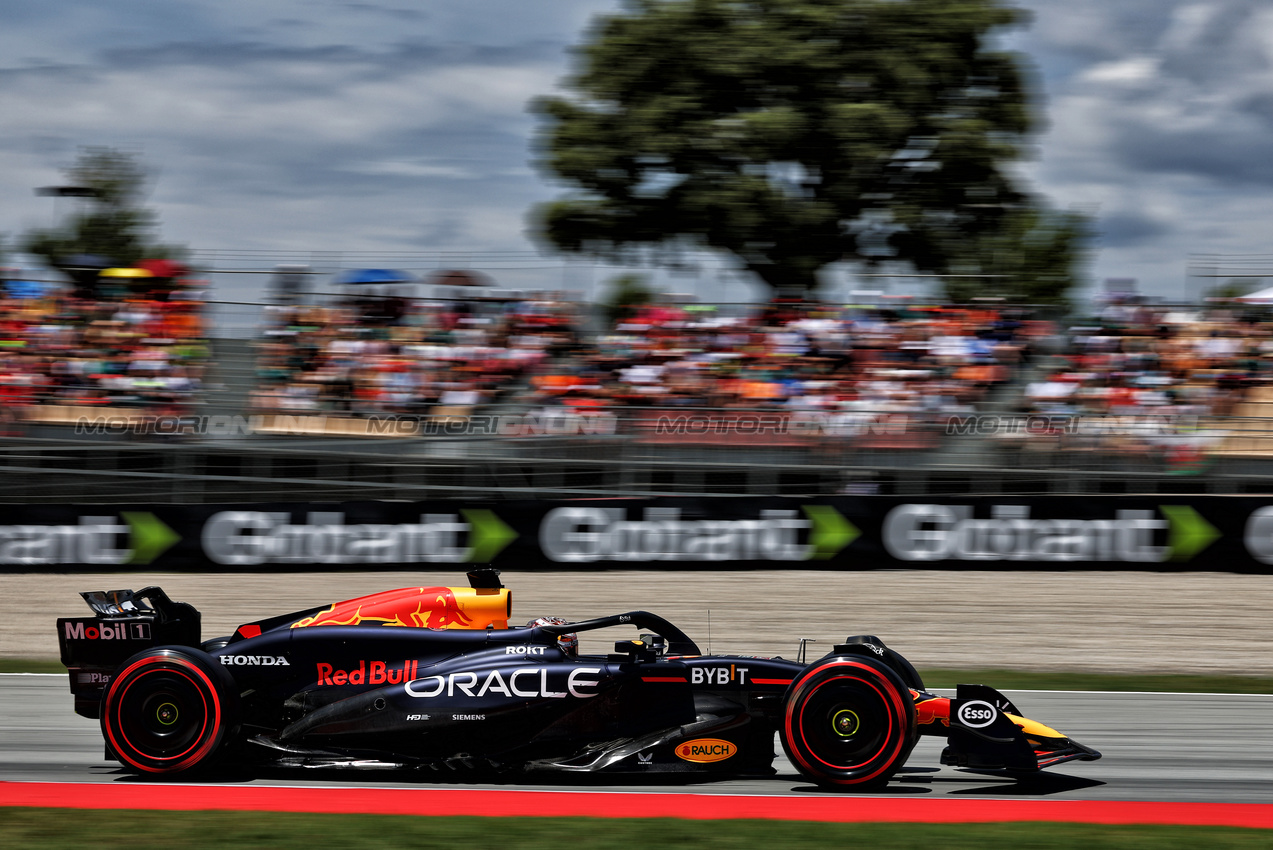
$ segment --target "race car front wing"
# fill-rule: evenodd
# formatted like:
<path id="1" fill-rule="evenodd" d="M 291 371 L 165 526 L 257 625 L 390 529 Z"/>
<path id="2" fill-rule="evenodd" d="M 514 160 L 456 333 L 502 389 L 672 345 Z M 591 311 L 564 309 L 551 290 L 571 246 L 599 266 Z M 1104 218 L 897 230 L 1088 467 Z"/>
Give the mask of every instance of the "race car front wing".
<path id="1" fill-rule="evenodd" d="M 941 756 L 941 764 L 978 769 L 997 769 L 1032 772 L 1073 760 L 1093 761 L 1101 758 L 1101 753 L 1078 742 L 1051 728 L 1022 716 L 1010 700 L 994 689 L 983 685 L 958 685 L 955 698 L 949 700 L 948 743 Z"/>

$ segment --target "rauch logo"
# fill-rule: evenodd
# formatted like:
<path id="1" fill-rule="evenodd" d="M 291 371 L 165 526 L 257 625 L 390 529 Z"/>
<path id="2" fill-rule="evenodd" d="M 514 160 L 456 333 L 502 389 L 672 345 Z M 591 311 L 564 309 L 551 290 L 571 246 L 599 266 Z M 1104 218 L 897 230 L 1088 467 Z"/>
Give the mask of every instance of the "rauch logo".
<path id="1" fill-rule="evenodd" d="M 678 757 L 685 761 L 697 763 L 708 763 L 722 761 L 734 756 L 738 750 L 737 746 L 731 742 L 720 739 L 697 739 L 676 746 L 676 753 Z"/>

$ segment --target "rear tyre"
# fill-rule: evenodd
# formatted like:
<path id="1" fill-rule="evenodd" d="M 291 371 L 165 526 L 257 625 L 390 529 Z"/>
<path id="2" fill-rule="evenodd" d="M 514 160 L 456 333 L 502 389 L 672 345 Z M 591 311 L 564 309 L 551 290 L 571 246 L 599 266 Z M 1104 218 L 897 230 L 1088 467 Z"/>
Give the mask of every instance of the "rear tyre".
<path id="1" fill-rule="evenodd" d="M 803 775 L 823 787 L 865 789 L 882 787 L 910 754 L 917 737 L 916 713 L 910 693 L 898 674 L 881 661 L 859 656 L 830 657 L 812 665 L 792 683 L 785 698 L 781 740 L 787 756 Z"/>
<path id="2" fill-rule="evenodd" d="M 238 695 L 231 676 L 209 656 L 197 649 L 152 649 L 129 658 L 112 680 L 103 699 L 101 722 L 106 743 L 123 764 L 145 773 L 166 774 L 193 771 L 211 766 L 235 728 L 238 710 Z"/>

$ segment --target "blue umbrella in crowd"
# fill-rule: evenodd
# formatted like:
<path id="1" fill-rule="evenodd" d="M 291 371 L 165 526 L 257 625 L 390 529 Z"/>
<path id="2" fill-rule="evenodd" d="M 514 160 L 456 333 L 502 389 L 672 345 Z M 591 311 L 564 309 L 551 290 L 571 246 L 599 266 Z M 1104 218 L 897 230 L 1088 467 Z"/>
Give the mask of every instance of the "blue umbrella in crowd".
<path id="1" fill-rule="evenodd" d="M 417 283 L 415 276 L 399 270 L 369 268 L 345 271 L 339 274 L 336 279 L 336 283 L 340 285 L 377 285 L 407 283 Z"/>
<path id="2" fill-rule="evenodd" d="M 3 284 L 9 297 L 20 299 L 38 299 L 54 289 L 56 284 L 42 281 L 26 280 L 8 280 Z"/>

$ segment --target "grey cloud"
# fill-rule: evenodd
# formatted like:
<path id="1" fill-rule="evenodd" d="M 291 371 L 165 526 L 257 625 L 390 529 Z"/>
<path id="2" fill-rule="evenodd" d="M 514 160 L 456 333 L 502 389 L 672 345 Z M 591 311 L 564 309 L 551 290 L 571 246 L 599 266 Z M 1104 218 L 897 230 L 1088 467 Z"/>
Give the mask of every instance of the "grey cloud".
<path id="1" fill-rule="evenodd" d="M 369 3 L 347 3 L 343 7 L 355 12 L 368 13 L 393 19 L 416 22 L 428 20 L 430 16 L 424 12 L 416 9 L 383 6 Z"/>
<path id="2" fill-rule="evenodd" d="M 1257 184 L 1266 187 L 1273 185 L 1273 160 L 1269 156 L 1268 140 L 1252 133 L 1232 133 L 1220 127 L 1190 132 L 1148 132 L 1142 127 L 1131 127 L 1124 130 L 1112 151 L 1131 172 L 1188 174 L 1224 183 L 1236 188 L 1251 189 Z"/>
<path id="3" fill-rule="evenodd" d="M 1069 57 L 1083 66 L 1096 61 L 1109 61 L 1148 50 L 1158 43 L 1171 24 L 1170 15 L 1172 0 L 1125 0 L 1071 0 L 1062 4 L 1051 0 L 1026 0 L 1021 5 L 1031 10 L 1034 18 L 1023 39 L 1035 54 L 1055 54 L 1059 57 Z"/>
<path id="4" fill-rule="evenodd" d="M 447 43 L 442 44 L 404 38 L 381 51 L 337 44 L 303 47 L 294 47 L 255 41 L 227 42 L 176 42 L 139 48 L 120 48 L 102 51 L 99 66 L 101 70 L 138 70 L 180 66 L 203 67 L 225 70 L 247 65 L 266 66 L 273 64 L 302 62 L 328 66 L 359 66 L 366 69 L 383 68 L 397 70 L 450 67 L 459 64 L 469 64 L 508 67 L 534 61 L 557 61 L 561 51 L 560 43 L 543 40 L 492 46 Z"/>
<path id="5" fill-rule="evenodd" d="M 320 28 L 320 24 L 316 21 L 298 18 L 277 18 L 267 22 L 267 27 L 285 30 L 304 30 L 313 31 Z"/>
<path id="6" fill-rule="evenodd" d="M 1119 248 L 1145 244 L 1170 232 L 1170 227 L 1158 220 L 1149 216 L 1135 213 L 1116 213 L 1100 216 L 1097 225 L 1102 247 Z"/>
<path id="7" fill-rule="evenodd" d="M 1261 92 L 1246 97 L 1239 100 L 1236 105 L 1237 109 L 1241 112 L 1250 115 L 1273 126 L 1273 92 L 1265 93 Z"/>
<path id="8" fill-rule="evenodd" d="M 70 0 L 72 12 L 1 0 L 7 30 L 0 33 L 0 103 L 8 119 L 0 153 L 5 164 L 2 230 L 13 232 L 29 211 L 49 215 L 28 188 L 54 179 L 81 144 L 135 147 L 158 174 L 154 203 L 163 223 L 163 238 L 202 248 L 255 248 L 263 250 L 450 250 L 488 247 L 527 250 L 525 212 L 561 190 L 530 169 L 535 121 L 525 112 L 525 98 L 546 93 L 569 71 L 569 47 L 581 43 L 589 17 L 621 10 L 621 0 L 483 1 L 325 0 L 122 1 L 108 5 Z M 1040 190 L 1061 207 L 1091 205 L 1106 210 L 1094 275 L 1176 279 L 1186 251 L 1259 251 L 1273 169 L 1265 153 L 1273 128 L 1273 78 L 1252 17 L 1268 0 L 1010 0 L 1037 11 L 1034 25 L 1010 39 L 1038 67 L 1050 131 L 1041 136 Z M 1093 66 L 1139 58 L 1156 64 L 1156 76 L 1122 83 L 1091 77 Z M 33 68 L 18 65 L 26 54 L 53 57 Z"/>
<path id="9" fill-rule="evenodd" d="M 1064 79 L 1050 79 L 1062 97 L 1078 98 L 1090 106 L 1081 113 L 1065 113 L 1054 121 L 1080 118 L 1091 126 L 1092 147 L 1083 156 L 1070 158 L 1075 177 L 1117 179 L 1120 168 L 1126 178 L 1138 180 L 1150 175 L 1183 174 L 1233 187 L 1273 184 L 1273 164 L 1267 154 L 1268 140 L 1273 133 L 1273 96 L 1267 95 L 1273 75 L 1264 32 L 1269 24 L 1267 3 L 1250 0 L 1213 0 L 1209 2 L 1154 2 L 1135 0 L 1101 4 L 1081 1 L 1063 8 L 1084 16 L 1102 61 Z M 1045 30 L 1031 36 L 1050 49 L 1081 50 L 1068 31 L 1056 40 Z M 1057 4 L 1040 13 L 1041 20 L 1061 21 L 1066 12 Z M 1149 23 L 1127 29 L 1121 25 L 1142 14 Z M 1066 137 L 1085 143 L 1072 133 Z"/>
<path id="10" fill-rule="evenodd" d="M 1266 4 L 1255 4 L 1247 2 L 1229 2 L 1206 7 L 1210 13 L 1193 25 L 1182 24 L 1176 32 L 1180 40 L 1169 37 L 1161 46 L 1161 70 L 1163 74 L 1203 86 L 1225 85 L 1235 80 L 1266 72 L 1270 69 L 1269 57 L 1255 18 L 1257 13 L 1268 8 Z M 1193 7 L 1200 12 L 1204 7 Z"/>
<path id="11" fill-rule="evenodd" d="M 414 238 L 418 241 L 418 245 L 437 245 L 454 244 L 458 238 L 463 236 L 462 229 L 457 221 L 452 217 L 443 215 L 430 217 L 424 224 L 420 226 Z"/>

